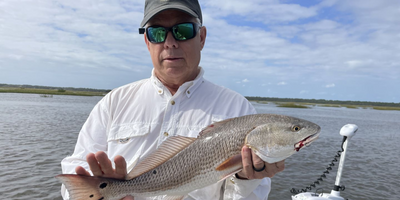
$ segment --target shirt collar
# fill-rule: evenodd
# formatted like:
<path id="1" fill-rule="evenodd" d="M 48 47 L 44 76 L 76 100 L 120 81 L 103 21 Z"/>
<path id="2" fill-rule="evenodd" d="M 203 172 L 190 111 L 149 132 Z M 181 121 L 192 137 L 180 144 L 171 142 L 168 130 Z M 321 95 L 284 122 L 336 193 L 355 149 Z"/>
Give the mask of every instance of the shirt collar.
<path id="1" fill-rule="evenodd" d="M 197 77 L 192 81 L 185 82 L 185 83 L 180 86 L 177 92 L 177 94 L 182 93 L 184 92 L 187 97 L 190 98 L 191 96 L 204 81 L 203 77 L 204 73 L 204 72 L 203 68 L 199 66 L 200 71 Z M 150 77 L 151 82 L 154 87 L 156 91 L 159 95 L 162 95 L 166 89 L 165 87 L 159 79 L 155 76 L 154 69 L 152 71 L 151 79 Z"/>

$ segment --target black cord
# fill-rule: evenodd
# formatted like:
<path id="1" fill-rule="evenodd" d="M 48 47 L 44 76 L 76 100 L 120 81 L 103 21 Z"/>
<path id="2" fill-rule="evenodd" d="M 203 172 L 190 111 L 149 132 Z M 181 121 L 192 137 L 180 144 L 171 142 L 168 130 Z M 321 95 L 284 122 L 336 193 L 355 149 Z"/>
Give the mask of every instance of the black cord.
<path id="1" fill-rule="evenodd" d="M 348 137 L 344 136 L 343 139 L 342 143 L 341 148 L 334 157 L 334 158 L 323 173 L 319 178 L 307 187 L 304 189 L 296 190 L 298 189 L 292 188 L 290 191 L 291 193 L 295 195 L 304 192 L 310 191 L 313 189 L 311 188 L 316 188 L 316 185 L 320 184 L 320 181 L 323 181 L 323 178 L 326 178 L 326 174 L 329 174 L 329 172 L 335 164 L 333 163 L 337 162 L 341 155 L 341 154 L 344 150 L 343 145 L 347 138 Z M 343 187 L 344 189 L 344 186 Z"/>

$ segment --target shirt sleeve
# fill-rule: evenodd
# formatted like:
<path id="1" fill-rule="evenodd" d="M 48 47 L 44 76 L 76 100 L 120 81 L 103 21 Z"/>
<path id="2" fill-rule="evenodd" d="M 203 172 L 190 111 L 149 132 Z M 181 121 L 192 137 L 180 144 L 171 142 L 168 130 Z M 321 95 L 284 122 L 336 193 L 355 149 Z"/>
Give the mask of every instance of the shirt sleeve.
<path id="1" fill-rule="evenodd" d="M 233 176 L 229 178 L 226 181 L 225 185 L 224 200 L 267 200 L 268 198 L 269 193 L 271 189 L 271 182 L 270 178 L 259 179 L 255 180 L 242 180 L 238 179 Z"/>
<path id="2" fill-rule="evenodd" d="M 94 153 L 98 151 L 107 151 L 107 139 L 106 132 L 109 119 L 109 115 L 106 109 L 102 105 L 102 101 L 100 101 L 94 108 L 91 112 L 87 120 L 83 126 L 78 136 L 77 142 L 74 151 L 72 155 L 65 158 L 61 161 L 62 174 L 75 174 L 75 169 L 77 166 L 81 166 L 90 172 L 88 164 L 86 161 L 86 155 L 89 153 Z M 68 193 L 64 185 L 62 185 L 61 190 L 61 194 L 64 199 L 69 199 Z"/>

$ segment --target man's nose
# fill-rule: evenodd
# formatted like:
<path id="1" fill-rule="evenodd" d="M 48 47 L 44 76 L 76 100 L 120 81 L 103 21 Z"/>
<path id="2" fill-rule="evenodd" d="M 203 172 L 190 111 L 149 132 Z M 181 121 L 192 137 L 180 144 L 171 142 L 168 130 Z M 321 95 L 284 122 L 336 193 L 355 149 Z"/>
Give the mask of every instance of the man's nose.
<path id="1" fill-rule="evenodd" d="M 170 30 L 167 34 L 166 39 L 164 43 L 164 48 L 178 48 L 178 43 L 173 36 L 171 31 Z"/>

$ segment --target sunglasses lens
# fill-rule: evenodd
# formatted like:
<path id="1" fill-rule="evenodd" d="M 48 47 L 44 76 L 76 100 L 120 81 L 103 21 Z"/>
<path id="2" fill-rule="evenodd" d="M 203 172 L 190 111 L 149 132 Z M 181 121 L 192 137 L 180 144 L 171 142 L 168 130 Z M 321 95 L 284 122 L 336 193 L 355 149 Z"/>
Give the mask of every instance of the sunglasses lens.
<path id="1" fill-rule="evenodd" d="M 184 24 L 179 24 L 173 27 L 172 26 L 172 31 L 175 37 L 175 39 L 180 40 L 187 40 L 192 38 L 195 36 L 194 25 L 191 23 L 182 23 Z"/>
<path id="2" fill-rule="evenodd" d="M 147 34 L 149 41 L 156 43 L 159 43 L 164 42 L 167 34 L 167 30 L 163 27 L 148 27 L 147 32 L 149 34 Z"/>
<path id="3" fill-rule="evenodd" d="M 198 27 L 196 26 L 192 23 L 181 23 L 183 24 L 178 24 L 172 27 L 173 28 L 157 27 L 158 26 L 153 27 L 149 27 L 145 30 L 147 30 L 147 36 L 149 41 L 153 43 L 160 43 L 165 42 L 166 36 L 167 38 L 167 34 L 171 29 L 174 38 L 179 41 L 183 41 L 194 38 L 196 35 L 196 30 L 194 30 Z"/>

